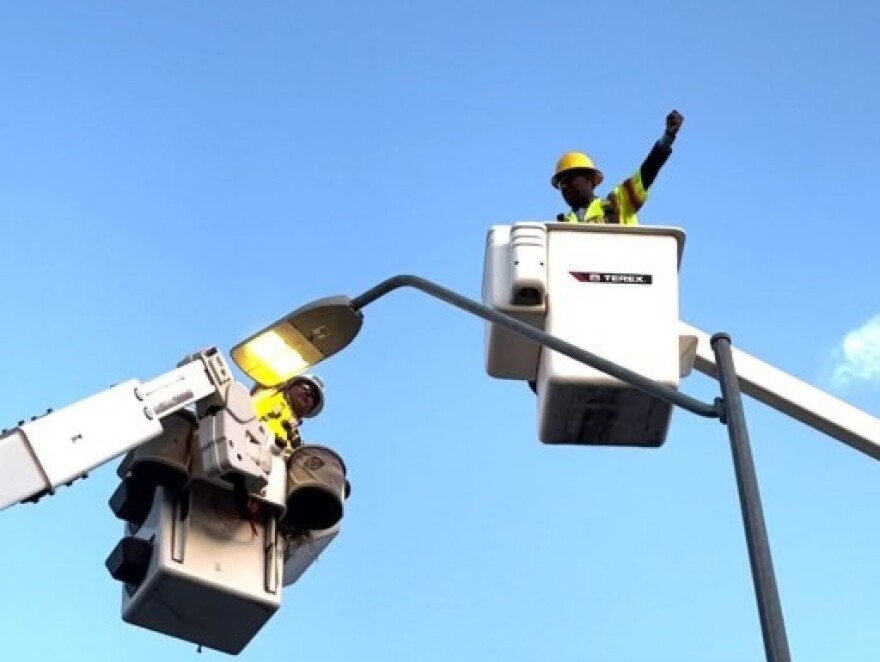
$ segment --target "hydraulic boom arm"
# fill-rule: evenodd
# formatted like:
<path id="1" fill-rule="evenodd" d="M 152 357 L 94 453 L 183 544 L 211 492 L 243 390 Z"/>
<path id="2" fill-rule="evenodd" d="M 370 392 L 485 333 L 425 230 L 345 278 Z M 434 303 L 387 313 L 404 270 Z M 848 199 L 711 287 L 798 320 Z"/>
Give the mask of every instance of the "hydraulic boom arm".
<path id="1" fill-rule="evenodd" d="M 880 459 L 880 420 L 744 352 L 733 347 L 733 361 L 742 392 L 771 407 L 876 459 Z M 681 336 L 696 338 L 694 366 L 697 370 L 714 378 L 719 376 L 708 334 L 687 324 L 681 323 Z"/>
<path id="2" fill-rule="evenodd" d="M 161 419 L 187 406 L 216 395 L 232 382 L 232 376 L 222 355 L 214 348 L 187 357 L 173 370 L 145 383 L 135 380 L 126 381 L 64 408 L 20 424 L 0 435 L 0 510 L 24 500 L 35 500 L 84 475 L 89 471 L 138 446 L 159 436 L 163 430 Z"/>

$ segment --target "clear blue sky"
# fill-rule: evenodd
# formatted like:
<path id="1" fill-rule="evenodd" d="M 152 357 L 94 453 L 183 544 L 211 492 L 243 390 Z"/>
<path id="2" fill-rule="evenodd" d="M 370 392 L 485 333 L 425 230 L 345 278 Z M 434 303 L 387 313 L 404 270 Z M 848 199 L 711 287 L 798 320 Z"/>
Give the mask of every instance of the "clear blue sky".
<path id="1" fill-rule="evenodd" d="M 411 271 L 478 298 L 486 230 L 493 224 L 554 217 L 563 204 L 548 182 L 556 157 L 567 149 L 586 149 L 613 182 L 629 174 L 644 157 L 673 107 L 687 117 L 674 153 L 655 186 L 642 223 L 680 225 L 689 233 L 682 268 L 682 318 L 707 331 L 727 330 L 740 348 L 880 416 L 880 325 L 876 270 L 879 241 L 873 197 L 880 167 L 878 3 L 540 2 L 218 2 L 7 2 L 0 7 L 0 221 L 4 247 L 0 273 L 4 351 L 0 416 L 7 425 L 130 378 L 150 379 L 202 346 L 232 344 L 305 301 L 333 294 L 356 295 L 389 275 Z M 721 425 L 677 411 L 666 445 L 658 450 L 545 447 L 537 439 L 533 395 L 521 384 L 490 379 L 483 371 L 482 323 L 410 290 L 371 305 L 357 343 L 320 367 L 329 389 L 326 410 L 303 428 L 306 438 L 335 447 L 347 461 L 354 490 L 341 535 L 299 583 L 286 591 L 282 608 L 241 657 L 246 660 L 750 661 L 764 656 L 726 435 Z M 880 654 L 880 468 L 876 462 L 754 402 L 747 411 L 793 656 L 799 660 L 876 660 Z M 104 659 L 192 661 L 196 647 L 122 623 L 119 590 L 102 565 L 122 531 L 106 504 L 117 478 L 109 465 L 38 505 L 18 506 L 0 513 L 0 614 L 3 660 Z M 705 400 L 718 394 L 714 383 L 696 375 L 682 388 Z"/>

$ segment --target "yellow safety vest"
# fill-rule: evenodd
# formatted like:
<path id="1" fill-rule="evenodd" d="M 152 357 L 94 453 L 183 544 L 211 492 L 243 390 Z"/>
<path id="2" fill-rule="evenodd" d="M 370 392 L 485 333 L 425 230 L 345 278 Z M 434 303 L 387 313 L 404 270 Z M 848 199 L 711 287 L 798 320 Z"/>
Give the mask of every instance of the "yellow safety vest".
<path id="1" fill-rule="evenodd" d="M 290 449 L 302 444 L 298 430 L 300 422 L 281 390 L 277 388 L 260 388 L 251 393 L 257 417 L 274 433 L 276 441 L 280 441 L 279 446 L 287 445 Z"/>
<path id="2" fill-rule="evenodd" d="M 615 187 L 607 198 L 594 198 L 588 206 L 581 219 L 573 209 L 564 214 L 562 221 L 573 223 L 589 223 L 594 224 L 617 223 L 624 225 L 638 225 L 637 213 L 648 198 L 648 192 L 643 185 L 641 174 L 638 170 L 634 175 Z M 609 211 L 617 218 L 609 217 Z"/>

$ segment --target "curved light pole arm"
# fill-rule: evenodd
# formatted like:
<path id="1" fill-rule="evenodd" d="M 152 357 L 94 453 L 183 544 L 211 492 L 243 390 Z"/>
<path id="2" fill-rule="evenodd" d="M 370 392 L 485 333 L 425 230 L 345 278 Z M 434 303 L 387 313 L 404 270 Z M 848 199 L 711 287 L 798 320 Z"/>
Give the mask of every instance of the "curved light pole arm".
<path id="1" fill-rule="evenodd" d="M 358 310 L 396 289 L 403 287 L 411 287 L 525 337 L 539 344 L 603 372 L 663 401 L 683 408 L 697 415 L 717 419 L 721 414 L 716 404 L 705 403 L 596 355 L 512 317 L 497 311 L 426 279 L 412 275 L 397 275 L 382 282 L 350 301 L 351 308 Z"/>

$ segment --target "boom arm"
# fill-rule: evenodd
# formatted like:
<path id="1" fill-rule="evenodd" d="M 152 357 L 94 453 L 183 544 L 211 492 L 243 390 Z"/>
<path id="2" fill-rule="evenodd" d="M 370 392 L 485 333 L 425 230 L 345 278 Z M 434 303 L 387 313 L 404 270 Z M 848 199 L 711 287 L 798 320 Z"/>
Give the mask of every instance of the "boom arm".
<path id="1" fill-rule="evenodd" d="M 134 380 L 126 381 L 57 411 L 21 424 L 0 436 L 0 510 L 23 500 L 34 500 L 82 476 L 91 470 L 136 447 L 159 436 L 163 430 L 161 419 L 187 406 L 218 394 L 233 380 L 222 354 L 213 348 L 186 358 L 173 370 L 145 383 Z"/>
<path id="2" fill-rule="evenodd" d="M 732 348 L 734 364 L 742 392 L 773 408 L 858 450 L 876 459 L 880 459 L 880 420 L 734 347 Z M 697 370 L 714 378 L 719 376 L 708 334 L 682 322 L 681 336 L 695 338 L 693 364 Z"/>

